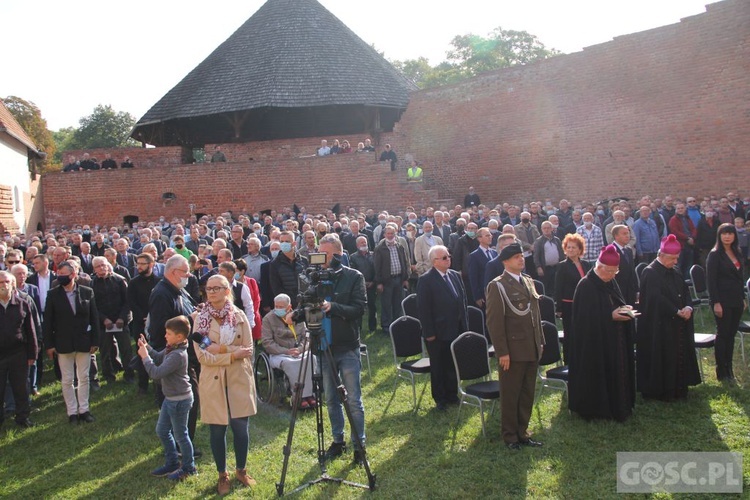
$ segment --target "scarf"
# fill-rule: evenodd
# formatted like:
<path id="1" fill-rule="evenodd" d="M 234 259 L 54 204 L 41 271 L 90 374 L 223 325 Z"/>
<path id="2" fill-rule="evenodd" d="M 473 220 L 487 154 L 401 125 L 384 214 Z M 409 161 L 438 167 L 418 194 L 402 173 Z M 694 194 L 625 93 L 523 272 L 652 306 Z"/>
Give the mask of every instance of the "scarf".
<path id="1" fill-rule="evenodd" d="M 209 302 L 205 303 L 203 308 L 199 314 L 198 319 L 198 325 L 197 332 L 204 336 L 208 336 L 212 318 L 218 322 L 222 330 L 221 341 L 222 344 L 229 344 L 232 340 L 226 342 L 223 333 L 224 327 L 228 327 L 233 332 L 236 326 L 237 322 L 233 304 L 227 299 L 224 305 L 220 310 L 215 309 Z"/>

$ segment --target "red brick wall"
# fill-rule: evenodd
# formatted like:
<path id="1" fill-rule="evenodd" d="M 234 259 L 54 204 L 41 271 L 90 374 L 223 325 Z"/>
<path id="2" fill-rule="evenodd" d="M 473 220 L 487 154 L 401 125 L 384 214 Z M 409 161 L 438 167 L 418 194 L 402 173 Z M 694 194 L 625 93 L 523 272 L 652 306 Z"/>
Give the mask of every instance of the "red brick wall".
<path id="1" fill-rule="evenodd" d="M 750 77 L 750 1 L 728 0 L 707 6 L 707 13 L 687 18 L 676 24 L 617 38 L 611 42 L 591 47 L 581 52 L 522 67 L 508 69 L 481 76 L 463 84 L 415 93 L 396 130 L 395 142 L 424 162 L 442 196 L 451 195 L 445 188 L 454 185 L 455 196 L 462 195 L 471 183 L 484 201 L 516 201 L 566 197 L 576 200 L 649 194 L 653 196 L 722 193 L 733 189 L 750 196 Z"/>
<path id="2" fill-rule="evenodd" d="M 361 155 L 351 154 L 320 158 L 297 158 L 285 160 L 168 166 L 151 169 L 114 170 L 47 174 L 43 179 L 46 224 L 100 223 L 108 225 L 122 223 L 124 216 L 135 215 L 142 221 L 156 220 L 160 215 L 185 217 L 190 214 L 190 204 L 195 204 L 195 212 L 218 214 L 226 210 L 242 213 L 266 209 L 279 209 L 296 203 L 312 212 L 326 211 L 339 202 L 342 208 L 376 205 L 403 209 L 407 205 L 425 206 L 438 194 L 407 183 L 403 172 L 391 172 L 389 166 L 375 162 L 375 153 Z M 166 203 L 162 198 L 164 192 L 175 193 L 176 200 Z"/>
<path id="3" fill-rule="evenodd" d="M 284 140 L 243 144 L 221 144 L 230 162 L 225 165 L 180 165 L 180 148 L 126 149 L 138 167 L 132 171 L 51 174 L 43 178 L 46 223 L 92 222 L 117 223 L 126 215 L 138 215 L 141 219 L 188 214 L 190 202 L 201 212 L 246 211 L 298 204 L 316 212 L 336 204 L 400 209 L 409 204 L 461 201 L 468 185 L 474 185 L 484 202 L 561 198 L 594 200 L 616 196 L 715 194 L 735 190 L 750 195 L 750 89 L 750 1 L 726 0 L 706 6 L 707 12 L 664 27 L 630 35 L 574 53 L 527 66 L 493 72 L 459 85 L 417 92 L 393 133 L 372 138 L 376 146 L 391 142 L 401 158 L 410 153 L 424 164 L 426 191 L 405 184 L 403 171 L 395 173 L 371 161 L 371 157 L 297 158 L 313 154 L 321 138 Z M 178 198 L 171 206 L 162 205 L 161 192 L 175 192 Z M 347 136 L 353 146 L 365 138 Z M 123 151 L 110 151 L 119 163 Z M 94 154 L 101 161 L 104 150 Z"/>

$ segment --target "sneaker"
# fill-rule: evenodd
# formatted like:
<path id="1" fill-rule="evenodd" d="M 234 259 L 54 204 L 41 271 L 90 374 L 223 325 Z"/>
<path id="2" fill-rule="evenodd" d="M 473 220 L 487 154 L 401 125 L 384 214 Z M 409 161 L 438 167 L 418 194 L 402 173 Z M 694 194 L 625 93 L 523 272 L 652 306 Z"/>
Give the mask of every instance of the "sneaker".
<path id="1" fill-rule="evenodd" d="M 162 477 L 167 476 L 173 473 L 181 471 L 181 465 L 178 463 L 173 465 L 164 465 L 155 469 L 151 471 L 150 475 L 157 477 Z"/>
<path id="2" fill-rule="evenodd" d="M 187 470 L 180 468 L 179 469 L 167 475 L 167 478 L 173 481 L 181 481 L 185 479 L 189 476 L 197 474 L 197 469 Z"/>
<path id="3" fill-rule="evenodd" d="M 333 442 L 328 449 L 325 454 L 326 460 L 332 460 L 342 455 L 346 450 L 346 444 L 342 442 Z"/>

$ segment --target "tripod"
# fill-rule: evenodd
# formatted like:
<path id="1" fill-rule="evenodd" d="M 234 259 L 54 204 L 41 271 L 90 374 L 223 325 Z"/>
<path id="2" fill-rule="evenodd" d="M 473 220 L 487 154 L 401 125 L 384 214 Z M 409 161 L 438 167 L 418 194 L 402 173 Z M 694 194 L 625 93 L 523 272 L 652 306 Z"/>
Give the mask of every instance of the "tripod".
<path id="1" fill-rule="evenodd" d="M 278 495 L 283 496 L 288 465 L 291 452 L 298 410 L 304 386 L 303 375 L 310 366 L 310 360 L 313 352 L 319 352 L 318 361 L 318 370 L 313 370 L 313 393 L 317 402 L 316 409 L 317 456 L 321 473 L 318 478 L 304 483 L 288 494 L 293 494 L 315 484 L 330 482 L 371 490 L 375 489 L 376 476 L 372 474 L 367 457 L 366 450 L 355 425 L 347 401 L 347 392 L 339 377 L 329 344 L 325 349 L 320 349 L 321 327 L 316 328 L 310 327 L 311 349 L 303 359 L 294 386 L 294 392 L 291 419 L 286 443 L 283 449 L 284 460 L 280 479 L 276 486 Z M 325 356 L 335 386 L 357 445 L 361 451 L 363 466 L 369 479 L 367 485 L 329 476 L 327 472 L 324 430 L 323 409 L 321 396 L 322 370 L 322 356 Z M 304 338 L 300 349 L 304 352 L 308 339 Z"/>

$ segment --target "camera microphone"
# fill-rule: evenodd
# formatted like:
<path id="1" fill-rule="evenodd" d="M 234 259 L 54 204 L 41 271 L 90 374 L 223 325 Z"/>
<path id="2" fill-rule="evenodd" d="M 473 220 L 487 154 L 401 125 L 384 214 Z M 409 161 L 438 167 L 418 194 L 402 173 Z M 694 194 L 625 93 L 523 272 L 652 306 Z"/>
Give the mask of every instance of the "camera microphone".
<path id="1" fill-rule="evenodd" d="M 212 344 L 212 342 L 208 336 L 204 336 L 197 332 L 195 332 L 190 335 L 190 339 L 195 342 L 199 344 L 200 348 L 204 350 Z"/>

